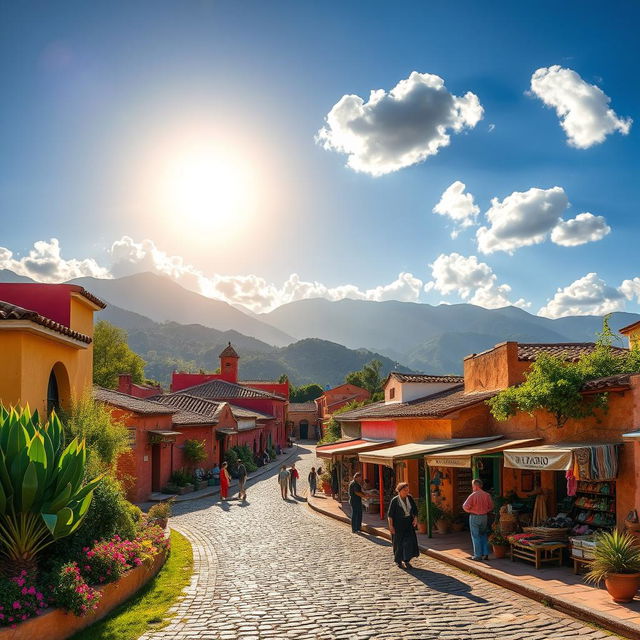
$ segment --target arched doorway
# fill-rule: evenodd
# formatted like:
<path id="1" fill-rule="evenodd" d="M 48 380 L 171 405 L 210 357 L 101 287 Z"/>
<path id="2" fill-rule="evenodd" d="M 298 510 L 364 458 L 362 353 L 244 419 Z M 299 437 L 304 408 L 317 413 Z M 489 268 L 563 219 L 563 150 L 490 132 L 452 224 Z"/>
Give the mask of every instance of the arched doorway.
<path id="1" fill-rule="evenodd" d="M 309 424 L 308 420 L 301 420 L 299 423 L 299 429 L 300 439 L 304 440 L 308 439 L 309 435 Z"/>
<path id="2" fill-rule="evenodd" d="M 52 370 L 49 377 L 47 392 L 47 415 L 51 414 L 52 410 L 59 414 L 60 408 L 60 395 L 56 376 L 54 370 Z"/>
<path id="3" fill-rule="evenodd" d="M 65 365 L 58 361 L 52 368 L 48 381 L 47 390 L 47 414 L 54 410 L 59 413 L 61 409 L 69 410 L 71 401 L 69 377 Z"/>

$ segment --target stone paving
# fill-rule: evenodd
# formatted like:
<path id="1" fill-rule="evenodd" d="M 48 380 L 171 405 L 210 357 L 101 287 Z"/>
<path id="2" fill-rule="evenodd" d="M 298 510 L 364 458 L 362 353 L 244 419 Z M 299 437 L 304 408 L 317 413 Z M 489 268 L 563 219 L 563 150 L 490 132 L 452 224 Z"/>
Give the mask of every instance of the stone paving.
<path id="1" fill-rule="evenodd" d="M 248 502 L 243 505 L 235 500 L 223 503 L 211 497 L 175 505 L 171 526 L 186 535 L 193 544 L 195 572 L 189 587 L 174 611 L 170 625 L 160 631 L 146 634 L 142 640 L 259 640 L 268 639 L 439 640 L 600 639 L 611 635 L 467 573 L 425 557 L 416 559 L 413 573 L 398 569 L 393 563 L 389 543 L 376 537 L 352 534 L 346 525 L 311 512 L 303 499 L 283 501 L 273 471 L 248 486 Z M 315 460 L 310 448 L 301 450 L 299 487 L 305 487 L 308 470 Z"/>

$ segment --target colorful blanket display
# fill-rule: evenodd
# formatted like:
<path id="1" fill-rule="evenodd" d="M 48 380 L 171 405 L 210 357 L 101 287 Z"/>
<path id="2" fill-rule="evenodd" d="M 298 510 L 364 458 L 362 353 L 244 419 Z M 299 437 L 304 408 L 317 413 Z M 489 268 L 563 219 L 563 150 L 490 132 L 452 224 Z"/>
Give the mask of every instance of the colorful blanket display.
<path id="1" fill-rule="evenodd" d="M 599 481 L 614 480 L 618 474 L 619 444 L 602 444 L 593 446 L 583 447 L 574 450 L 574 462 L 572 471 L 572 475 L 567 474 L 567 479 L 573 481 L 574 477 L 576 481 Z"/>

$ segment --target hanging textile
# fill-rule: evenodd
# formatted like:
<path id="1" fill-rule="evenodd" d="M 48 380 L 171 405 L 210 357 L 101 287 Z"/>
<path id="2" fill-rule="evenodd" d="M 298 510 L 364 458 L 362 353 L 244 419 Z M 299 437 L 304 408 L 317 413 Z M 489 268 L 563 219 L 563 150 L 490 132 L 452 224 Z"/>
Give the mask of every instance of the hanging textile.
<path id="1" fill-rule="evenodd" d="M 590 449 L 587 446 L 574 450 L 574 459 L 578 468 L 578 474 L 575 475 L 581 480 L 592 480 L 590 463 L 591 459 Z"/>
<path id="2" fill-rule="evenodd" d="M 616 479 L 618 472 L 618 461 L 619 445 L 613 444 L 605 444 L 592 447 L 590 447 L 590 469 L 591 479 L 599 481 L 612 480 Z"/>
<path id="3" fill-rule="evenodd" d="M 547 520 L 548 516 L 546 501 L 546 496 L 542 493 L 537 495 L 534 505 L 534 508 L 532 518 L 532 526 L 539 526 Z"/>
<path id="4" fill-rule="evenodd" d="M 576 496 L 577 486 L 577 480 L 572 470 L 568 470 L 566 473 L 567 485 L 567 495 L 571 497 Z"/>

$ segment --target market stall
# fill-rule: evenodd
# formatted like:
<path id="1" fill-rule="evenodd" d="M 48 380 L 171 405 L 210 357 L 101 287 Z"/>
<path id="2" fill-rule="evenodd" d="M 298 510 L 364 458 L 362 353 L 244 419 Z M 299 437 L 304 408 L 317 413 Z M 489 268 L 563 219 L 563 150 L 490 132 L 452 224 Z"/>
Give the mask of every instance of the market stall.
<path id="1" fill-rule="evenodd" d="M 511 537 L 512 549 L 516 552 L 511 556 L 524 559 L 534 553 L 536 547 L 543 547 L 550 552 L 551 545 L 558 544 L 560 549 L 571 546 L 571 558 L 583 557 L 582 544 L 588 544 L 594 532 L 610 529 L 616 525 L 617 517 L 616 489 L 620 443 L 556 443 L 536 446 L 504 449 L 504 469 L 514 469 L 514 477 L 511 489 L 513 494 L 523 486 L 523 474 L 534 474 L 532 483 L 525 476 L 527 489 L 531 483 L 536 498 L 528 526 L 522 526 L 523 533 Z M 525 525 L 523 518 L 528 518 L 529 514 L 520 514 L 520 524 Z M 536 551 L 536 566 L 540 566 L 538 562 L 539 556 Z"/>
<path id="2" fill-rule="evenodd" d="M 330 459 L 336 466 L 338 478 L 339 496 L 340 501 L 344 501 L 348 500 L 348 486 L 354 474 L 359 468 L 358 454 L 362 452 L 388 447 L 394 443 L 394 440 L 386 439 L 361 438 L 342 441 L 316 447 L 316 455 L 321 458 Z"/>
<path id="3" fill-rule="evenodd" d="M 376 465 L 378 474 L 383 481 L 388 469 L 394 472 L 394 477 L 398 476 L 398 466 L 410 460 L 423 460 L 426 455 L 434 452 L 450 450 L 475 444 L 499 439 L 502 436 L 488 436 L 484 437 L 449 439 L 439 439 L 427 440 L 366 452 L 359 454 L 359 459 L 361 463 Z M 380 518 L 384 518 L 384 508 L 391 498 L 393 486 L 390 486 L 385 492 L 384 488 L 385 484 L 382 480 L 380 484 L 384 490 L 380 494 Z M 431 483 L 427 467 L 425 473 L 425 489 L 429 496 Z M 429 535 L 431 534 L 429 520 Z M 431 501 L 427 500 L 428 507 Z"/>
<path id="4" fill-rule="evenodd" d="M 477 443 L 453 450 L 427 454 L 424 459 L 430 469 L 432 481 L 439 480 L 439 484 L 432 492 L 437 492 L 434 501 L 439 507 L 449 509 L 454 517 L 463 513 L 462 504 L 470 493 L 472 479 L 479 478 L 483 481 L 483 488 L 494 496 L 502 495 L 503 450 L 512 449 L 534 445 L 542 442 L 542 438 L 508 439 L 499 436 L 491 441 Z"/>

